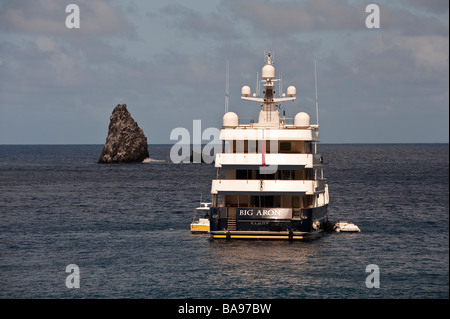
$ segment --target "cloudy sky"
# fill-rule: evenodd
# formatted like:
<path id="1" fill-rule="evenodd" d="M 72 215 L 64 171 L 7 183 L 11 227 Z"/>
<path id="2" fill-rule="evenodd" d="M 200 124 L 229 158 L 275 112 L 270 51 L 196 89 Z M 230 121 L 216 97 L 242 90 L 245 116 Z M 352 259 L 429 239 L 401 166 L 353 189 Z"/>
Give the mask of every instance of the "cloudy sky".
<path id="1" fill-rule="evenodd" d="M 183 127 L 192 132 L 193 119 L 202 119 L 202 128 L 220 127 L 224 110 L 226 60 L 230 66 L 230 110 L 235 112 L 245 121 L 258 116 L 259 105 L 240 100 L 240 88 L 246 84 L 255 89 L 256 77 L 264 63 L 264 51 L 273 51 L 277 75 L 282 75 L 284 88 L 293 84 L 297 89 L 297 101 L 282 104 L 288 118 L 300 111 L 307 111 L 315 123 L 314 61 L 317 60 L 321 141 L 325 143 L 421 143 L 449 141 L 449 4 L 447 0 L 379 0 L 367 1 L 345 0 L 262 1 L 252 0 L 165 1 L 47 0 L 0 0 L 0 144 L 104 144 L 110 115 L 115 105 L 125 103 L 151 144 L 171 143 L 170 134 L 174 128 Z M 65 7 L 72 2 L 80 7 L 80 29 L 67 29 Z M 380 10 L 380 29 L 366 28 L 366 5 L 376 3 Z"/>

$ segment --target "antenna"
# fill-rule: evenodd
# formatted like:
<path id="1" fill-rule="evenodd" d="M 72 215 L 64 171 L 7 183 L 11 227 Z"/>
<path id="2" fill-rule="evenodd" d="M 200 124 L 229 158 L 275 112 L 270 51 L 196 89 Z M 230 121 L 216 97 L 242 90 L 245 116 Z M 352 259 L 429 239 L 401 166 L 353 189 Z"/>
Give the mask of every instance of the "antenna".
<path id="1" fill-rule="evenodd" d="M 274 51 L 271 53 L 270 49 L 267 54 L 266 56 L 266 50 L 264 50 L 264 63 L 266 63 L 266 57 L 269 56 L 270 56 L 271 60 L 272 63 L 270 64 L 274 64 Z"/>
<path id="2" fill-rule="evenodd" d="M 315 89 L 316 107 L 316 114 L 317 126 L 319 126 L 319 121 L 318 104 L 318 96 L 317 79 L 317 68 L 316 59 L 314 63 L 315 75 Z"/>
<path id="3" fill-rule="evenodd" d="M 256 83 L 255 92 L 257 97 L 259 97 L 259 93 L 260 95 L 259 90 L 259 72 L 257 72 L 256 79 Z"/>
<path id="4" fill-rule="evenodd" d="M 279 90 L 278 94 L 280 98 L 281 96 L 282 98 L 282 73 L 280 72 L 279 87 L 278 91 Z"/>
<path id="5" fill-rule="evenodd" d="M 318 97 L 317 80 L 317 64 L 315 59 L 314 63 L 315 79 L 315 89 L 316 107 L 316 113 L 317 127 L 319 127 L 319 121 L 318 104 Z M 315 152 L 317 155 L 317 142 L 315 142 Z M 316 173 L 317 175 L 317 170 Z"/>
<path id="6" fill-rule="evenodd" d="M 229 62 L 227 59 L 226 68 L 226 86 L 225 103 L 225 113 L 229 112 L 228 111 L 229 105 Z"/>

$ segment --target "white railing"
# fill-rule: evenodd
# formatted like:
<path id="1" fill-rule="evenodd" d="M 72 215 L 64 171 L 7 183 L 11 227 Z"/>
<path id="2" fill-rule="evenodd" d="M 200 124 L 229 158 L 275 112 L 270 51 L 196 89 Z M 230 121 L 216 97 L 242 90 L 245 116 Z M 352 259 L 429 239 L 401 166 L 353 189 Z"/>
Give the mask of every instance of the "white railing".
<path id="1" fill-rule="evenodd" d="M 244 193 L 250 194 L 260 193 L 262 196 L 265 193 L 273 194 L 280 193 L 287 193 L 311 195 L 315 194 L 315 180 L 254 180 L 246 179 L 248 180 L 226 179 L 216 179 L 212 181 L 211 193 L 216 194 L 223 193 L 221 194 Z"/>
<path id="2" fill-rule="evenodd" d="M 270 153 L 264 155 L 265 164 L 268 166 L 270 165 L 289 166 L 303 166 L 307 168 L 313 168 L 315 162 L 313 154 L 302 154 L 280 153 Z M 215 160 L 215 166 L 220 167 L 229 165 L 230 166 L 262 166 L 262 153 L 217 153 Z"/>

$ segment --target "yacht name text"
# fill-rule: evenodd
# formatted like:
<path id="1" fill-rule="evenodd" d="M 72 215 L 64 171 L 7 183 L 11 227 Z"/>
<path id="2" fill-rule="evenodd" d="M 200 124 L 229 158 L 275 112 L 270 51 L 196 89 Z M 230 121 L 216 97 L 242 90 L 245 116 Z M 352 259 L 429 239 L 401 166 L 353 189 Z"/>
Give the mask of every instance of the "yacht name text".
<path id="1" fill-rule="evenodd" d="M 281 217 L 281 210 L 269 209 L 260 209 L 256 210 L 256 212 L 252 209 L 240 209 L 239 212 L 239 216 L 274 216 Z"/>

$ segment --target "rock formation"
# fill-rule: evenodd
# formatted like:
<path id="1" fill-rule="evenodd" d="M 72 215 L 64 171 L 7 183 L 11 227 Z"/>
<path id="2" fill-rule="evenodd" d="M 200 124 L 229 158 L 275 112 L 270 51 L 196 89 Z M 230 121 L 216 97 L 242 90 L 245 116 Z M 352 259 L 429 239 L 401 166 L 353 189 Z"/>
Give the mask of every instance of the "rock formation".
<path id="1" fill-rule="evenodd" d="M 110 118 L 110 123 L 108 129 L 108 135 L 100 157 L 97 163 L 135 163 L 140 162 L 149 157 L 147 139 L 142 130 L 134 120 L 124 104 L 122 105 L 118 104 L 114 109 Z"/>

